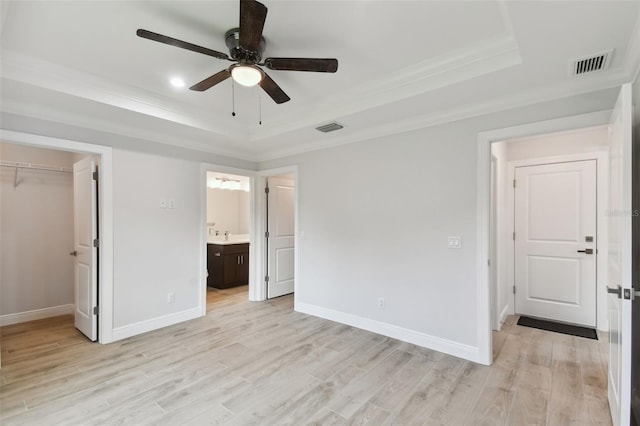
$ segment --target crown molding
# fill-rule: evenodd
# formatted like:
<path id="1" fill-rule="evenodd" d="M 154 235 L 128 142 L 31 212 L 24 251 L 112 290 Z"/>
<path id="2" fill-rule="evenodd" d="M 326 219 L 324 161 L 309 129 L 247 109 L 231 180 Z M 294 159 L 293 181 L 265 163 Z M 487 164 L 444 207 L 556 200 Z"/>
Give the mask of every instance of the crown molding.
<path id="1" fill-rule="evenodd" d="M 198 109 L 138 88 L 116 83 L 103 78 L 46 61 L 3 48 L 2 53 L 2 78 L 12 80 L 94 101 L 100 103 L 124 109 L 225 136 L 231 139 L 241 138 L 246 140 L 247 132 L 240 124 L 225 117 L 219 117 L 216 121 L 222 124 L 217 124 Z"/>
<path id="2" fill-rule="evenodd" d="M 513 36 L 509 34 L 503 34 L 441 56 L 429 59 L 397 71 L 387 78 L 357 86 L 306 108 L 302 108 L 291 114 L 273 119 L 259 132 L 250 135 L 250 140 L 255 142 L 305 127 L 314 127 L 320 123 L 332 120 L 336 117 L 346 116 L 419 95 L 428 92 L 521 64 L 522 60 L 517 44 Z"/>
<path id="3" fill-rule="evenodd" d="M 253 160 L 260 162 L 283 158 L 334 147 L 422 129 L 508 110 L 585 94 L 616 87 L 629 81 L 628 73 L 624 70 L 620 70 L 595 83 L 591 80 L 582 80 L 573 85 L 561 84 L 552 85 L 542 88 L 529 90 L 487 101 L 439 112 L 410 117 L 406 119 L 367 128 L 341 137 L 337 135 L 328 141 L 316 141 L 291 148 L 272 151 Z"/>

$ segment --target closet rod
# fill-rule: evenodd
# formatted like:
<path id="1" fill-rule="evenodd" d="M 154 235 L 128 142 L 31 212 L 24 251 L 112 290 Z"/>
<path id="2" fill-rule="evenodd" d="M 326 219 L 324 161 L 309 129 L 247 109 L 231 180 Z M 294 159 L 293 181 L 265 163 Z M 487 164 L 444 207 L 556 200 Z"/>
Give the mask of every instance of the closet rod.
<path id="1" fill-rule="evenodd" d="M 17 186 L 18 180 L 18 171 L 21 169 L 28 169 L 33 170 L 54 172 L 67 173 L 72 173 L 73 169 L 56 166 L 51 166 L 39 164 L 18 162 L 10 161 L 1 161 L 0 164 L 1 167 L 11 167 L 15 168 L 14 179 L 14 190 Z"/>
<path id="2" fill-rule="evenodd" d="M 48 171 L 68 173 L 72 173 L 72 169 L 56 166 L 51 166 L 39 164 L 18 162 L 10 161 L 1 161 L 0 166 L 5 167 L 13 167 L 21 169 L 31 169 L 35 170 Z"/>

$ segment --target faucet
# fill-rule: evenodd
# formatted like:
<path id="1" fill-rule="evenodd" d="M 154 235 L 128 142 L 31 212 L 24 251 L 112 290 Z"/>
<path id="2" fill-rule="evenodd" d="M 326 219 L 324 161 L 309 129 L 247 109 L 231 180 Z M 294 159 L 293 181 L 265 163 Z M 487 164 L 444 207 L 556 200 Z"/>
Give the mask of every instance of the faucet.
<path id="1" fill-rule="evenodd" d="M 219 236 L 220 235 L 220 231 L 219 230 L 215 230 L 215 236 Z"/>
<path id="2" fill-rule="evenodd" d="M 228 241 L 230 232 L 229 231 L 225 231 L 224 233 L 225 239 L 225 241 Z"/>

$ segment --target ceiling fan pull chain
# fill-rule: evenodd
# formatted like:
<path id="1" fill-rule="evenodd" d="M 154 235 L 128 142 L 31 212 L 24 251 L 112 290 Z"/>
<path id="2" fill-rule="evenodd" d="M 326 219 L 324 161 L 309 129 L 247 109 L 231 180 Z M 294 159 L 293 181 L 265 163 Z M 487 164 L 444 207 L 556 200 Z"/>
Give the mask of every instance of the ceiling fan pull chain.
<path id="1" fill-rule="evenodd" d="M 233 79 L 231 79 L 232 87 L 232 116 L 234 117 L 236 116 L 235 109 L 235 85 Z"/>
<path id="2" fill-rule="evenodd" d="M 262 106 L 261 97 L 261 93 L 259 93 L 259 125 L 262 125 Z"/>

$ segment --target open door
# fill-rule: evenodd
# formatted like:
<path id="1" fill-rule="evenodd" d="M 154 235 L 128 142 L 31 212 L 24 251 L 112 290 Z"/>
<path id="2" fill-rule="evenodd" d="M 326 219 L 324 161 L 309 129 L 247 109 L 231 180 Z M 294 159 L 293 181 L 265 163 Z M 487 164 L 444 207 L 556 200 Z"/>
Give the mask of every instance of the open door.
<path id="1" fill-rule="evenodd" d="M 609 131 L 610 159 L 609 250 L 608 281 L 607 286 L 608 293 L 609 345 L 608 398 L 614 425 L 630 425 L 632 321 L 632 213 L 632 116 L 631 85 L 626 83 L 622 88 L 610 120 Z"/>
<path id="2" fill-rule="evenodd" d="M 292 293 L 294 289 L 295 251 L 294 245 L 295 229 L 295 190 L 293 180 L 274 177 L 269 177 L 268 182 L 267 202 L 268 210 L 268 236 L 267 240 L 268 252 L 267 297 L 272 298 Z"/>
<path id="3" fill-rule="evenodd" d="M 74 164 L 73 170 L 74 176 L 74 250 L 71 254 L 75 256 L 74 267 L 74 273 L 75 327 L 84 334 L 92 341 L 96 341 L 98 336 L 97 327 L 97 284 L 98 278 L 97 267 L 97 181 L 94 177 L 96 169 L 95 160 L 91 158 L 86 158 Z"/>

